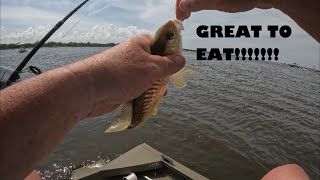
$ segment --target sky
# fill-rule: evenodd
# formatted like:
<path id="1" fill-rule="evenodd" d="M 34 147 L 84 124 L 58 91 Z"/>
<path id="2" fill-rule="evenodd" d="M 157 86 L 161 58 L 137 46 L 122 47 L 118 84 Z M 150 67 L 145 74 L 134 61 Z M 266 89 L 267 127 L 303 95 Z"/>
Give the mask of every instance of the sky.
<path id="1" fill-rule="evenodd" d="M 320 47 L 319 43 L 310 36 L 285 14 L 278 10 L 274 9 L 266 10 L 255 9 L 247 12 L 237 13 L 227 13 L 215 11 L 202 11 L 191 14 L 191 17 L 183 22 L 185 29 L 182 34 L 184 48 L 192 49 L 201 48 L 261 48 L 276 48 L 280 49 L 279 62 L 296 63 L 303 66 L 319 69 Z M 79 42 L 120 43 L 131 37 L 144 33 L 153 35 L 160 26 L 170 19 L 175 18 L 175 0 L 91 0 L 64 24 L 48 41 L 65 42 Z M 35 42 L 39 40 L 60 20 L 75 7 L 83 1 L 80 0 L 1 0 L 1 8 L 0 43 Z M 228 25 L 233 25 L 237 27 L 239 25 L 261 25 L 263 29 L 259 38 L 207 38 L 205 39 L 197 37 L 196 30 L 199 25 L 217 25 L 221 26 Z M 276 25 L 280 26 L 287 25 L 291 27 L 292 31 L 292 35 L 288 38 L 277 37 L 271 39 L 267 30 L 267 25 Z"/>

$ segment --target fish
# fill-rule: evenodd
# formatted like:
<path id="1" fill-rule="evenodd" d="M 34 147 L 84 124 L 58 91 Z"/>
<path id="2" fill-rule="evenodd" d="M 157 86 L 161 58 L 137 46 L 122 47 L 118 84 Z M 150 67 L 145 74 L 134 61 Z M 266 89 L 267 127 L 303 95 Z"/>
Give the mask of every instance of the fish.
<path id="1" fill-rule="evenodd" d="M 170 83 L 171 83 L 178 88 L 182 88 L 186 86 L 185 79 L 192 77 L 198 74 L 197 70 L 193 68 L 185 66 L 181 70 L 174 74 L 161 79 L 153 83 L 152 87 L 146 91 L 138 97 L 127 103 L 122 105 L 122 109 L 119 117 L 112 121 L 108 127 L 105 131 L 105 133 L 109 133 L 122 131 L 139 127 L 152 115 L 155 116 L 158 112 L 157 107 L 161 99 L 165 94 Z M 174 54 L 181 54 L 182 50 L 182 44 L 181 31 L 184 29 L 182 24 L 179 20 L 173 19 L 175 20 L 170 20 L 159 28 L 155 35 L 153 40 L 151 44 L 151 54 L 155 55 L 164 56 Z"/>

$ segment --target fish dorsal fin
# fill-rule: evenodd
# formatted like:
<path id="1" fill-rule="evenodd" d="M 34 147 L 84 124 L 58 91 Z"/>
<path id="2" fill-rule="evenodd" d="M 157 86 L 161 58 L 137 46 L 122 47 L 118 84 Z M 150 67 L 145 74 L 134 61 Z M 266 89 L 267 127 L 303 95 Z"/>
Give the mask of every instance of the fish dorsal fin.
<path id="1" fill-rule="evenodd" d="M 132 101 L 131 101 L 126 104 L 123 104 L 122 107 L 121 113 L 119 117 L 118 117 L 110 123 L 109 127 L 106 129 L 105 133 L 108 133 L 122 131 L 126 130 L 130 126 L 132 119 Z"/>
<path id="2" fill-rule="evenodd" d="M 157 107 L 156 107 L 152 109 L 151 114 L 151 115 L 156 116 L 158 112 Z"/>
<path id="3" fill-rule="evenodd" d="M 197 70 L 197 69 L 185 66 L 185 67 L 181 69 L 181 70 L 174 74 L 170 76 L 171 83 L 176 87 L 179 88 L 184 88 L 186 85 L 186 80 L 188 80 L 200 74 L 199 70 Z"/>

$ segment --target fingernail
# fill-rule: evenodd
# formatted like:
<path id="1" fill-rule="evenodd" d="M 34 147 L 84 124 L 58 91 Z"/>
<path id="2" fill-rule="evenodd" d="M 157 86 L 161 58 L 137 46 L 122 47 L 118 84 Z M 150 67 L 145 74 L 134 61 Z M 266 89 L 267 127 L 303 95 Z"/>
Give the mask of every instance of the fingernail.
<path id="1" fill-rule="evenodd" d="M 185 63 L 185 59 L 181 56 L 178 55 L 174 57 L 175 64 L 179 67 L 183 67 Z"/>

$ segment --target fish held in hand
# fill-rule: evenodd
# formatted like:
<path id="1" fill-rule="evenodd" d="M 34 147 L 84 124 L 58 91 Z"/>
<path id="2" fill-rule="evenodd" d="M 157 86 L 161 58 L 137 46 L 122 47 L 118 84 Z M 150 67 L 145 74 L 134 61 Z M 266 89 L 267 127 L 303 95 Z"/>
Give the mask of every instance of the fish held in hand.
<path id="1" fill-rule="evenodd" d="M 111 123 L 105 132 L 107 133 L 114 132 L 123 131 L 129 129 L 135 128 L 141 125 L 148 119 L 150 115 L 157 115 L 157 106 L 159 102 L 164 95 L 167 89 L 170 82 L 176 87 L 181 88 L 186 87 L 185 78 L 189 77 L 197 74 L 197 71 L 191 68 L 185 67 L 178 72 L 170 76 L 160 79 L 153 84 L 153 86 L 137 98 L 127 103 L 122 105 L 121 115 L 113 121 Z M 171 20 L 159 28 L 155 35 L 154 39 L 151 45 L 151 53 L 154 55 L 166 56 L 167 55 L 179 53 L 180 54 L 182 50 L 182 46 L 181 31 L 183 30 L 183 26 L 181 22 L 177 20 Z"/>

